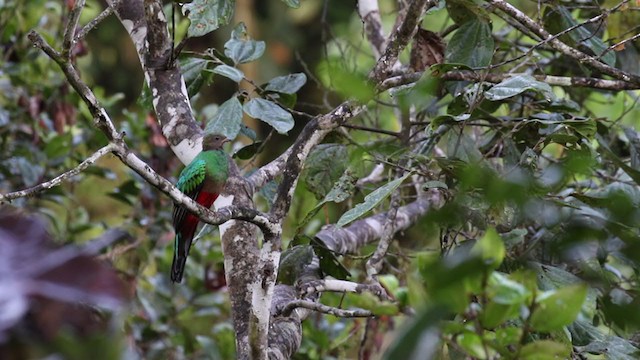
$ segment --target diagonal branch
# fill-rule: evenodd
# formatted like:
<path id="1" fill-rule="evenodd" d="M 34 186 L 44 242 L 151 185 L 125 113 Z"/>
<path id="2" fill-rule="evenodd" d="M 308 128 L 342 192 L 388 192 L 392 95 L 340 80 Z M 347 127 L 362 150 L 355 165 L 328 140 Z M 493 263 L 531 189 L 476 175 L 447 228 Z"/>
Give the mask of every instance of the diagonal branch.
<path id="1" fill-rule="evenodd" d="M 574 48 L 567 45 L 563 42 L 557 39 L 533 20 L 518 9 L 503 0 L 488 0 L 489 3 L 515 19 L 533 32 L 543 40 L 548 41 L 551 47 L 572 58 L 594 69 L 618 79 L 636 84 L 640 84 L 640 76 L 620 70 L 605 64 L 590 56 Z"/>
<path id="2" fill-rule="evenodd" d="M 388 77 L 393 66 L 396 62 L 401 51 L 406 47 L 416 30 L 420 20 L 427 8 L 437 5 L 437 1 L 431 0 L 413 0 L 407 9 L 407 14 L 404 20 L 400 25 L 391 35 L 384 53 L 380 58 L 371 72 L 369 76 L 375 83 L 379 83 Z"/>
<path id="3" fill-rule="evenodd" d="M 69 14 L 69 18 L 68 18 L 63 39 L 61 56 L 65 59 L 69 59 L 72 51 L 71 51 L 75 43 L 75 33 L 82 10 L 85 4 L 85 0 L 76 0 L 72 9 Z"/>

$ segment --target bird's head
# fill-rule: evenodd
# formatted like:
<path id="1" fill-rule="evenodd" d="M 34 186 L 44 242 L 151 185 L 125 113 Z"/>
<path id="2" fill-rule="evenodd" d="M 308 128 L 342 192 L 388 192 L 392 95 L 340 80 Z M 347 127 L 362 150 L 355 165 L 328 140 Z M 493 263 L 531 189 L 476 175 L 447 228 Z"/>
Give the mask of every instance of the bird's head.
<path id="1" fill-rule="evenodd" d="M 203 151 L 212 150 L 217 150 L 222 149 L 223 144 L 227 142 L 230 142 L 230 140 L 224 136 L 219 134 L 206 134 L 203 139 Z"/>

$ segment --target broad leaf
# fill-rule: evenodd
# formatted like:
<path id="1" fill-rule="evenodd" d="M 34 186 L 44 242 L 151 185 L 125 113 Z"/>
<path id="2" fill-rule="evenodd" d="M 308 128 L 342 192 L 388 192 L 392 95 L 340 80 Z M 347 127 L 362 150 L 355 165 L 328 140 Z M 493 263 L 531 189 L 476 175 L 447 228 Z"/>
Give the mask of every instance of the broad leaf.
<path id="1" fill-rule="evenodd" d="M 244 77 L 244 73 L 240 70 L 236 68 L 226 65 L 220 65 L 213 69 L 212 72 L 226 77 L 236 82 L 241 82 Z"/>
<path id="2" fill-rule="evenodd" d="M 340 280 L 344 280 L 351 276 L 349 270 L 342 265 L 338 259 L 336 253 L 330 249 L 318 238 L 311 238 L 310 242 L 316 255 L 317 255 L 319 259 L 320 269 L 324 275 L 328 275 Z"/>
<path id="3" fill-rule="evenodd" d="M 448 0 L 446 3 L 446 7 L 449 14 L 453 21 L 458 24 L 462 24 L 471 21 L 481 19 L 486 22 L 490 20 L 489 14 L 486 9 L 481 6 L 473 0 Z"/>
<path id="4" fill-rule="evenodd" d="M 240 131 L 242 124 L 242 106 L 237 98 L 234 96 L 222 104 L 212 118 L 208 121 L 205 132 L 222 134 L 229 139 L 235 139 Z"/>
<path id="5" fill-rule="evenodd" d="M 352 196 L 355 190 L 355 184 L 357 179 L 349 168 L 347 169 L 333 186 L 323 199 L 308 213 L 298 226 L 297 232 L 300 232 L 302 229 L 324 205 L 328 202 L 340 203 Z M 309 186 L 309 179 L 305 177 L 308 188 Z"/>
<path id="6" fill-rule="evenodd" d="M 562 327 L 569 325 L 575 320 L 581 309 L 587 294 L 587 285 L 573 285 L 550 291 L 545 292 L 538 296 L 535 307 L 531 315 L 530 322 L 533 329 L 542 332 L 548 332 L 562 329 Z"/>
<path id="7" fill-rule="evenodd" d="M 502 262 L 505 256 L 505 248 L 501 237 L 494 228 L 489 228 L 481 239 L 477 241 L 472 250 L 472 253 L 476 254 L 482 258 L 489 267 L 493 268 L 497 268 Z"/>
<path id="8" fill-rule="evenodd" d="M 301 176 L 309 190 L 315 195 L 317 199 L 322 199 L 331 191 L 335 184 L 345 172 L 347 168 L 348 150 L 343 144 L 327 143 L 329 144 L 321 144 L 317 146 L 312 150 L 307 159 Z"/>
<path id="9" fill-rule="evenodd" d="M 307 79 L 305 73 L 294 73 L 296 74 L 291 74 L 274 78 L 269 81 L 265 89 L 265 90 L 277 92 L 287 94 L 294 94 L 306 83 Z"/>
<path id="10" fill-rule="evenodd" d="M 233 14 L 235 4 L 235 0 L 195 0 L 182 6 L 182 12 L 190 19 L 190 24 L 187 33 L 188 37 L 196 37 L 205 35 L 210 32 L 215 30 L 221 26 L 228 24 Z"/>
<path id="11" fill-rule="evenodd" d="M 279 134 L 285 134 L 294 127 L 294 120 L 291 114 L 283 109 L 279 106 L 271 101 L 260 98 L 253 98 L 243 106 L 245 112 L 250 116 L 256 119 L 262 120 L 272 126 Z"/>
<path id="12" fill-rule="evenodd" d="M 473 68 L 484 67 L 490 64 L 493 56 L 494 48 L 494 41 L 491 32 L 490 24 L 477 18 L 463 23 L 453 36 L 447 46 L 445 54 L 447 63 L 459 63 L 469 66 Z"/>
<path id="13" fill-rule="evenodd" d="M 209 74 L 205 73 L 210 62 L 209 60 L 191 57 L 180 61 L 180 66 L 185 83 L 186 83 L 189 96 L 194 96 L 209 79 Z"/>
<path id="14" fill-rule="evenodd" d="M 440 321 L 447 313 L 444 308 L 436 307 L 432 307 L 424 310 L 414 318 L 414 320 L 404 326 L 389 349 L 384 355 L 383 359 L 388 360 L 402 359 L 409 360 L 414 360 L 431 359 L 434 354 L 438 351 L 441 339 L 439 327 Z"/>
<path id="15" fill-rule="evenodd" d="M 493 101 L 503 100 L 520 94 L 528 90 L 532 90 L 542 94 L 546 99 L 550 101 L 555 99 L 555 96 L 550 86 L 543 82 L 538 81 L 530 75 L 516 75 L 518 76 L 511 77 L 494 86 L 485 92 L 484 95 L 486 99 Z"/>
<path id="16" fill-rule="evenodd" d="M 344 213 L 337 223 L 337 226 L 341 227 L 359 218 L 374 208 L 386 198 L 395 190 L 399 187 L 402 182 L 412 174 L 408 172 L 400 178 L 396 179 L 377 189 L 366 196 L 363 203 L 357 204 L 355 207 Z"/>
<path id="17" fill-rule="evenodd" d="M 246 63 L 257 59 L 261 57 L 265 50 L 266 44 L 262 41 L 251 40 L 246 31 L 246 27 L 243 23 L 239 23 L 233 31 L 230 40 L 226 42 L 224 46 L 225 50 L 224 51 L 225 55 L 232 59 L 237 64 Z"/>
<path id="18" fill-rule="evenodd" d="M 571 347 L 570 345 L 548 340 L 539 340 L 527 344 L 521 349 L 519 359 L 526 360 L 545 360 L 568 359 L 571 353 Z"/>
<path id="19" fill-rule="evenodd" d="M 314 254 L 313 249 L 311 245 L 297 245 L 284 251 L 280 259 L 280 268 L 278 274 L 278 282 L 289 285 L 293 285 L 297 279 L 303 272 L 306 266 L 312 262 Z"/>

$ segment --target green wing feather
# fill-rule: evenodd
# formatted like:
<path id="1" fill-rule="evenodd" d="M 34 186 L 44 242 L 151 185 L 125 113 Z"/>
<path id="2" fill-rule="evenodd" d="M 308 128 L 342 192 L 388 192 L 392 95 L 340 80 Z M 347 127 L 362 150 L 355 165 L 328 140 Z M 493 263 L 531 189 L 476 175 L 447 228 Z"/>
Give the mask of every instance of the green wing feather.
<path id="1" fill-rule="evenodd" d="M 180 173 L 180 175 L 176 187 L 192 199 L 195 199 L 203 186 L 206 175 L 206 161 L 197 157 Z M 188 212 L 183 206 L 174 206 L 173 213 L 173 222 L 174 228 L 178 228 L 184 219 Z"/>

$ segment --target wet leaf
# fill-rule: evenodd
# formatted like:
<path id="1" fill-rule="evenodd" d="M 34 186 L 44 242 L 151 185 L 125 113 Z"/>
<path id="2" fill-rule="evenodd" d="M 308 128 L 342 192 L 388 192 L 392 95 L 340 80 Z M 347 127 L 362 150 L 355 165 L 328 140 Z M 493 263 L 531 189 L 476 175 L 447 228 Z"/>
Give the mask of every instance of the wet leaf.
<path id="1" fill-rule="evenodd" d="M 236 138 L 241 131 L 242 123 L 242 106 L 239 100 L 234 96 L 226 101 L 219 107 L 214 115 L 208 121 L 205 130 L 206 133 L 214 133 L 221 134 L 232 140 Z"/>
<path id="2" fill-rule="evenodd" d="M 261 120 L 272 126 L 279 134 L 288 134 L 286 133 L 294 127 L 294 120 L 291 114 L 283 109 L 278 105 L 271 101 L 259 98 L 254 98 L 245 104 L 243 108 L 246 113 L 253 118 Z"/>
<path id="3" fill-rule="evenodd" d="M 257 41 L 251 40 L 246 31 L 246 27 L 243 23 L 239 23 L 233 31 L 230 40 L 225 43 L 224 48 L 224 53 L 237 64 L 247 63 L 256 60 L 262 56 L 266 47 L 264 41 Z"/>
<path id="4" fill-rule="evenodd" d="M 305 73 L 296 73 L 284 76 L 280 76 L 272 79 L 267 83 L 265 90 L 277 92 L 287 94 L 294 94 L 306 83 L 307 79 Z"/>
<path id="5" fill-rule="evenodd" d="M 550 86 L 543 82 L 538 81 L 530 75 L 518 75 L 509 78 L 496 85 L 495 85 L 484 93 L 485 98 L 492 101 L 497 101 L 506 99 L 523 93 L 528 90 L 533 90 L 543 95 L 548 100 L 554 100 L 555 96 Z"/>
<path id="6" fill-rule="evenodd" d="M 236 68 L 226 65 L 219 65 L 212 70 L 212 72 L 226 77 L 236 82 L 241 82 L 244 77 L 244 73 L 240 70 Z"/>

